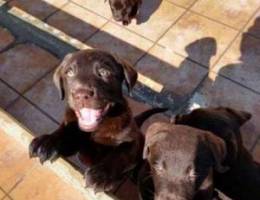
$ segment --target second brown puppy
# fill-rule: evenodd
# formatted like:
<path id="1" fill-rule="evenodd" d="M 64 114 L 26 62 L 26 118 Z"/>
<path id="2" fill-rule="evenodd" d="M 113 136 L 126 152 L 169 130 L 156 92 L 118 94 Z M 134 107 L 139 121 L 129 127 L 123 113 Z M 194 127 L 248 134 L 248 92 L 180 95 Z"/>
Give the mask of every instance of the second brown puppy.
<path id="1" fill-rule="evenodd" d="M 222 173 L 229 169 L 222 165 L 223 162 L 226 155 L 226 146 L 223 140 L 206 131 L 186 126 L 167 123 L 153 123 L 146 132 L 144 152 L 144 158 L 148 160 L 151 169 L 151 173 L 154 184 L 154 199 L 159 200 L 212 200 L 214 196 L 213 174 L 213 170 L 216 170 Z M 140 177 L 144 179 L 148 177 Z"/>

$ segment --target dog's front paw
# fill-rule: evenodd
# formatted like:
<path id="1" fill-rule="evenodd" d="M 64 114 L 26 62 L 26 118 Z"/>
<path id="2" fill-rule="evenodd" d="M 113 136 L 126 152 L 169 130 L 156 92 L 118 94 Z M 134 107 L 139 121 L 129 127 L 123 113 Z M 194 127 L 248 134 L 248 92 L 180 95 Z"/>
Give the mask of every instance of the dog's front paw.
<path id="1" fill-rule="evenodd" d="M 43 135 L 33 139 L 29 146 L 29 154 L 30 158 L 35 157 L 39 157 L 41 163 L 43 163 L 47 160 L 50 160 L 51 162 L 58 158 L 58 138 L 53 135 Z"/>
<path id="2" fill-rule="evenodd" d="M 95 192 L 108 192 L 113 190 L 116 186 L 117 181 L 113 176 L 112 174 L 108 172 L 104 165 L 100 165 L 94 167 L 94 166 L 89 169 L 85 171 L 85 176 L 86 187 L 88 187 L 93 188 Z"/>

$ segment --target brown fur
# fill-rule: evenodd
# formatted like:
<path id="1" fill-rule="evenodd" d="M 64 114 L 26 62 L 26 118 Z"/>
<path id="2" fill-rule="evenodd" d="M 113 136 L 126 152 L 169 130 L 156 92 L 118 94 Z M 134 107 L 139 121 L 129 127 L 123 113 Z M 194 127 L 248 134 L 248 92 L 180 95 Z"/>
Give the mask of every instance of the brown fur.
<path id="1" fill-rule="evenodd" d="M 251 118 L 251 114 L 247 112 L 224 107 L 219 107 L 217 108 L 205 108 L 197 109 L 186 115 L 180 115 L 176 117 L 175 122 L 177 124 L 182 124 L 187 125 L 205 130 L 210 131 L 225 141 L 228 149 L 228 152 L 225 163 L 229 165 L 230 169 L 226 173 L 220 174 L 216 172 L 214 173 L 215 186 L 226 195 L 235 200 L 260 200 L 260 164 L 254 161 L 251 155 L 243 145 L 241 134 L 239 128 Z"/>
<path id="2" fill-rule="evenodd" d="M 120 21 L 124 24 L 122 25 L 127 25 L 131 23 L 131 20 L 137 16 L 139 8 L 142 2 L 142 0 L 109 0 L 109 2 L 111 10 L 113 17 L 116 21 Z"/>
<path id="3" fill-rule="evenodd" d="M 54 82 L 60 92 L 62 100 L 64 97 L 67 103 L 67 107 L 64 120 L 59 129 L 50 135 L 45 135 L 35 138 L 30 145 L 30 157 L 39 157 L 42 163 L 47 160 L 53 161 L 59 156 L 69 156 L 78 153 L 81 161 L 85 164 L 87 169 L 85 173 L 86 185 L 95 189 L 109 191 L 116 187 L 117 183 L 122 180 L 126 173 L 131 169 L 140 161 L 143 144 L 143 138 L 136 124 L 126 101 L 122 94 L 122 84 L 124 80 L 129 90 L 131 90 L 135 83 L 137 78 L 137 72 L 129 65 L 109 53 L 98 50 L 83 50 L 66 56 L 54 74 Z M 83 108 L 101 109 L 104 113 L 97 125 L 91 128 L 85 127 L 80 124 L 80 115 L 76 114 Z"/>
<path id="4" fill-rule="evenodd" d="M 154 198 L 156 200 L 166 200 L 170 199 L 179 200 L 213 200 L 213 169 L 214 169 L 222 173 L 226 171 L 226 167 L 222 165 L 226 155 L 226 147 L 224 141 L 209 132 L 181 125 L 175 125 L 167 123 L 153 123 L 148 129 L 146 133 L 145 144 L 143 155 L 149 163 L 154 184 L 155 191 Z M 139 177 L 139 178 L 143 179 L 146 177 Z"/>

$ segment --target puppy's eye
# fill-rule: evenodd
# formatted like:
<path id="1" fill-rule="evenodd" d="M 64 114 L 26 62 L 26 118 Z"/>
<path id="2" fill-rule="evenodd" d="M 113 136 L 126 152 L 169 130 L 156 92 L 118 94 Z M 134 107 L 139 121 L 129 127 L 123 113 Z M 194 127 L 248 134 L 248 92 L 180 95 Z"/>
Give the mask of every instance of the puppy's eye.
<path id="1" fill-rule="evenodd" d="M 73 77 L 75 75 L 75 71 L 71 68 L 70 68 L 65 72 L 68 77 Z"/>
<path id="2" fill-rule="evenodd" d="M 106 78 L 110 76 L 111 75 L 110 71 L 106 70 L 108 69 L 103 68 L 99 68 L 98 71 L 98 75 L 101 77 Z"/>
<path id="3" fill-rule="evenodd" d="M 160 173 L 164 171 L 165 169 L 166 171 L 166 164 L 163 160 L 162 162 L 158 161 L 153 161 L 152 160 L 151 165 L 155 170 L 156 172 Z"/>

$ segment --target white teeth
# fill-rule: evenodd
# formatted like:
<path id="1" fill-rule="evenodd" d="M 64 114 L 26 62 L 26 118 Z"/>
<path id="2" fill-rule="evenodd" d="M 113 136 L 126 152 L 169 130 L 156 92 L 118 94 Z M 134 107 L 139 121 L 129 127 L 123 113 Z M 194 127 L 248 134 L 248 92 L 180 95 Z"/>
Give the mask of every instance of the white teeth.
<path id="1" fill-rule="evenodd" d="M 87 121 L 89 122 L 85 121 L 80 121 L 81 123 L 82 124 L 86 126 L 92 126 L 93 125 L 98 123 L 95 121 Z"/>
<path id="2" fill-rule="evenodd" d="M 83 108 L 79 110 L 80 118 L 81 119 L 79 119 L 82 124 L 86 126 L 91 126 L 98 123 L 99 120 L 101 115 L 101 110 L 94 109 L 88 108 Z"/>
<path id="3" fill-rule="evenodd" d="M 101 120 L 102 116 L 104 116 L 108 110 L 110 106 L 108 105 L 102 110 L 103 109 L 98 109 L 86 108 L 86 107 L 79 109 L 77 113 L 79 122 L 79 126 L 86 130 L 91 129 L 92 129 L 98 126 L 98 125 Z"/>

